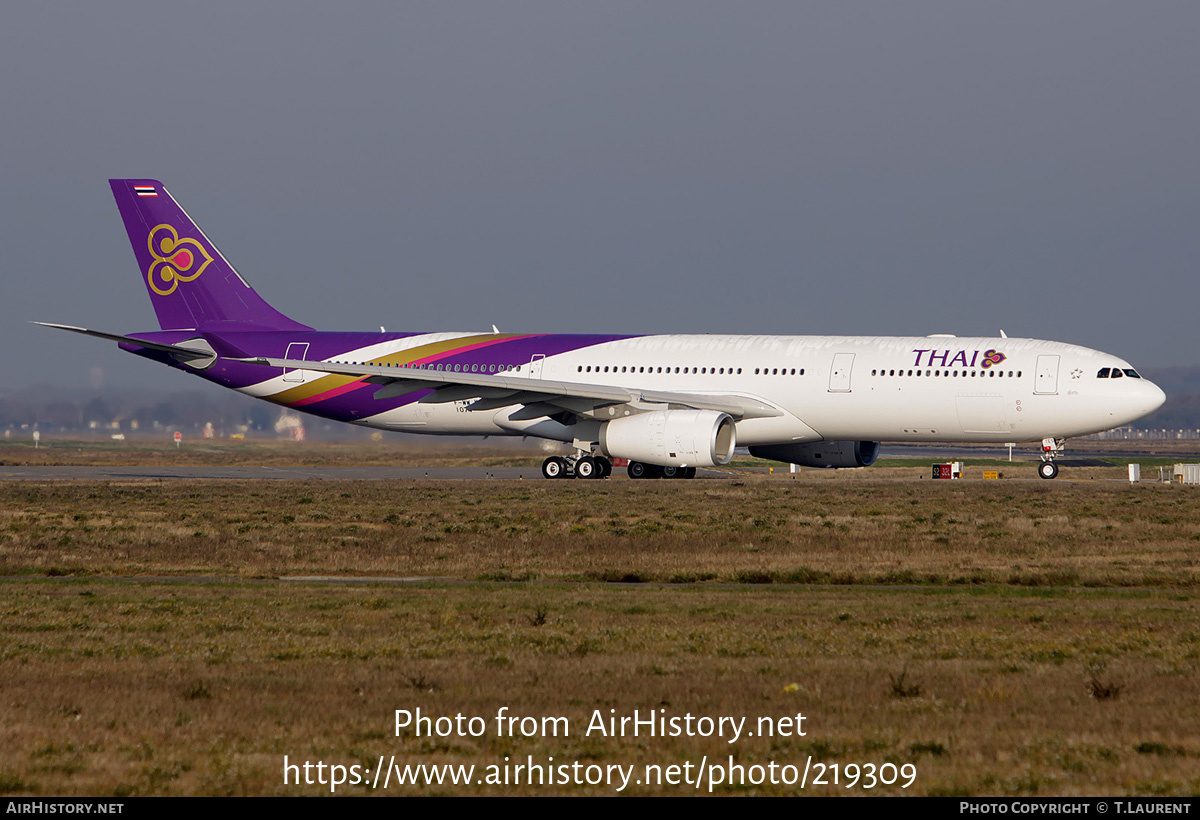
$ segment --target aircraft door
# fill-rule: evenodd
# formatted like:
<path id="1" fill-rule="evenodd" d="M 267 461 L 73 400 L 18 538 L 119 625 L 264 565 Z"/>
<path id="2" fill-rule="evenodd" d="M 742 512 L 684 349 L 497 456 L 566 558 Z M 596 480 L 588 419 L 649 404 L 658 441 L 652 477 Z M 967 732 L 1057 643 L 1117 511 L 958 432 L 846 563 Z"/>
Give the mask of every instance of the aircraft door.
<path id="1" fill-rule="evenodd" d="M 1037 360 L 1035 390 L 1035 394 L 1056 394 L 1060 359 L 1060 355 L 1040 355 Z"/>
<path id="2" fill-rule="evenodd" d="M 851 377 L 853 365 L 856 353 L 837 353 L 833 356 L 828 392 L 851 392 Z"/>
<path id="3" fill-rule="evenodd" d="M 288 344 L 285 354 L 285 359 L 296 360 L 305 360 L 307 352 L 309 347 L 309 343 L 301 342 L 294 342 Z M 301 369 L 293 369 L 289 370 L 285 368 L 284 372 L 283 381 L 288 382 L 303 382 L 306 371 Z"/>
<path id="4" fill-rule="evenodd" d="M 538 379 L 542 378 L 542 369 L 545 356 L 544 354 L 535 354 L 531 357 L 530 366 L 530 378 Z"/>

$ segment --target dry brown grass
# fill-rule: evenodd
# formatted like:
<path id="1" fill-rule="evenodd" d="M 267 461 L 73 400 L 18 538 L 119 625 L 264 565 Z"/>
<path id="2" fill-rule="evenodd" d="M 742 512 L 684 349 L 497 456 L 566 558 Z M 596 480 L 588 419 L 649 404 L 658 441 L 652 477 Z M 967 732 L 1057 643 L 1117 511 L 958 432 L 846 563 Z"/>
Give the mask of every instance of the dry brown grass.
<path id="1" fill-rule="evenodd" d="M 915 763 L 919 777 L 909 793 L 1005 795 L 1194 794 L 1197 789 L 1200 642 L 1194 597 L 1168 592 L 771 587 L 547 585 L 348 586 L 263 582 L 211 584 L 32 579 L 4 582 L 0 679 L 5 704 L 0 779 L 6 793 L 97 794 L 321 794 L 322 787 L 283 787 L 282 758 L 371 765 L 380 754 L 416 762 L 500 763 L 504 757 L 629 764 L 698 762 L 734 754 L 741 763 L 873 762 Z M 806 738 L 747 738 L 731 746 L 718 739 L 584 737 L 592 709 L 664 709 L 670 714 L 807 716 Z M 572 736 L 554 739 L 394 737 L 393 710 L 421 708 L 428 714 L 493 716 L 502 705 L 517 715 L 566 715 Z M 394 789 L 392 793 L 607 793 L 607 788 L 498 788 Z M 1123 685 L 1119 699 L 1097 700 L 1087 689 L 1098 659 Z M 894 682 L 903 673 L 907 696 L 895 696 Z M 687 793 L 681 786 L 631 791 Z"/>
<path id="2" fill-rule="evenodd" d="M 537 466 L 544 457 L 539 446 L 530 442 L 489 442 L 445 444 L 437 441 L 407 442 L 399 447 L 393 438 L 375 442 L 295 442 L 288 440 L 198 440 L 189 438 L 180 448 L 165 440 L 132 440 L 115 442 L 98 439 L 48 439 L 35 449 L 31 441 L 0 441 L 0 466 L 69 466 L 86 465 L 195 466 L 199 465 L 308 466 Z"/>
<path id="3" fill-rule="evenodd" d="M 680 763 L 735 754 L 740 762 L 915 763 L 918 794 L 1195 794 L 1199 788 L 1200 646 L 1196 601 L 1200 495 L 1192 488 L 1112 482 L 942 482 L 862 478 L 758 479 L 682 482 L 282 482 L 0 483 L 0 622 L 0 794 L 320 794 L 321 787 L 283 787 L 282 757 L 357 764 L 395 753 L 399 762 L 499 763 L 505 755 L 618 764 Z M 804 711 L 810 735 L 792 740 L 602 739 L 579 736 L 593 708 L 778 717 Z M 566 715 L 578 731 L 561 740 L 421 739 L 391 734 L 393 709 L 419 707 L 434 713 Z M 423 585 L 340 585 L 250 579 L 305 575 L 424 576 L 459 579 Z M 127 580 L 116 576 L 224 576 L 220 582 Z M 589 789 L 570 787 L 492 791 L 581 794 Z M 442 793 L 489 792 L 488 787 L 443 788 Z M 682 794 L 682 786 L 639 791 Z"/>
<path id="4" fill-rule="evenodd" d="M 1093 482 L 776 481 L 749 480 L 680 482 L 314 481 L 0 484 L 0 574 L 97 575 L 213 574 L 252 577 L 295 575 L 432 576 L 471 580 L 536 580 L 963 585 L 996 583 L 1029 586 L 1146 586 L 1194 588 L 1200 578 L 1194 554 L 1200 543 L 1200 494 L 1190 487 Z"/>

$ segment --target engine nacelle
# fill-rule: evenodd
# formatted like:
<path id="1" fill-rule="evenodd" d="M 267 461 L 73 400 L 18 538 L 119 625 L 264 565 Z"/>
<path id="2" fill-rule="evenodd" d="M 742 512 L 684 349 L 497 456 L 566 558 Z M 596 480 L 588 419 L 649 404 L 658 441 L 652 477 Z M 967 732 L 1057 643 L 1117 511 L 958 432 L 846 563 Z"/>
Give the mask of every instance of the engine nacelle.
<path id="1" fill-rule="evenodd" d="M 728 464 L 732 458 L 736 443 L 735 425 L 729 414 L 704 410 L 663 410 L 614 419 L 603 424 L 600 429 L 599 442 L 604 454 L 660 466 L 689 467 L 709 467 Z"/>
<path id="2" fill-rule="evenodd" d="M 871 441 L 821 441 L 816 442 L 776 445 L 754 446 L 749 448 L 751 455 L 760 458 L 811 467 L 827 467 L 838 468 L 871 466 L 878 458 L 881 442 Z"/>

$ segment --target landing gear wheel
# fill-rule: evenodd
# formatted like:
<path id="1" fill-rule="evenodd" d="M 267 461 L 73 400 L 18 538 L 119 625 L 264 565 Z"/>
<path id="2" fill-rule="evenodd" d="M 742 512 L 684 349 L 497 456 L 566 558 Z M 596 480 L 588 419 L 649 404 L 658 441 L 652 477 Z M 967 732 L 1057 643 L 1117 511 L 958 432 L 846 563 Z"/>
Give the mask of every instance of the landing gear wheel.
<path id="1" fill-rule="evenodd" d="M 695 479 L 697 472 L 697 468 L 693 467 L 685 468 L 684 474 L 682 477 L 686 479 Z"/>
<path id="2" fill-rule="evenodd" d="M 582 479 L 592 479 L 602 477 L 602 473 L 595 460 L 589 456 L 578 458 L 575 465 L 575 477 Z"/>
<path id="3" fill-rule="evenodd" d="M 1038 472 L 1041 478 L 1046 479 L 1054 479 L 1058 474 L 1059 470 L 1058 465 L 1051 461 L 1043 461 L 1038 467 Z"/>
<path id="4" fill-rule="evenodd" d="M 599 478 L 608 478 L 612 472 L 612 463 L 608 458 L 601 456 L 596 456 L 594 459 L 599 470 Z"/>
<path id="5" fill-rule="evenodd" d="M 630 461 L 627 468 L 627 473 L 631 479 L 650 479 L 663 477 L 663 468 L 653 465 L 635 461 Z"/>
<path id="6" fill-rule="evenodd" d="M 542 470 L 543 476 L 547 479 L 558 479 L 567 477 L 566 461 L 559 457 L 551 457 L 544 460 L 542 464 Z"/>
<path id="7" fill-rule="evenodd" d="M 671 466 L 665 466 L 660 468 L 662 477 L 668 479 L 683 478 L 684 469 L 682 468 Z"/>

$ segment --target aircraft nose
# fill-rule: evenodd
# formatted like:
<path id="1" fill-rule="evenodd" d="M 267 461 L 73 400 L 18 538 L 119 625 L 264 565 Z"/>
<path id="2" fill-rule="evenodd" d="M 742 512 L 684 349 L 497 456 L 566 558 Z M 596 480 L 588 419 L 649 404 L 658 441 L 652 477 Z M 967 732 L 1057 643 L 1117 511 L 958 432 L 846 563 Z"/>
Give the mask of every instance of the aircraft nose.
<path id="1" fill-rule="evenodd" d="M 1147 415 L 1157 410 L 1165 403 L 1166 395 L 1164 391 L 1152 382 L 1142 379 L 1143 406 L 1142 415 Z"/>
<path id="2" fill-rule="evenodd" d="M 1108 405 L 1108 422 L 1114 426 L 1121 426 L 1131 424 L 1155 411 L 1163 405 L 1166 397 L 1164 391 L 1152 382 L 1144 379 L 1138 380 L 1127 378 L 1115 384 L 1118 393 L 1112 396 Z"/>

